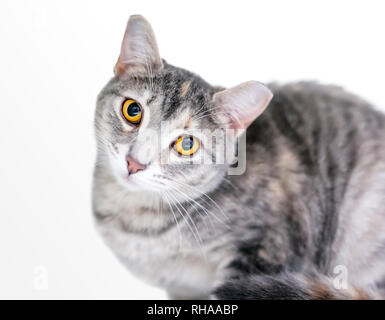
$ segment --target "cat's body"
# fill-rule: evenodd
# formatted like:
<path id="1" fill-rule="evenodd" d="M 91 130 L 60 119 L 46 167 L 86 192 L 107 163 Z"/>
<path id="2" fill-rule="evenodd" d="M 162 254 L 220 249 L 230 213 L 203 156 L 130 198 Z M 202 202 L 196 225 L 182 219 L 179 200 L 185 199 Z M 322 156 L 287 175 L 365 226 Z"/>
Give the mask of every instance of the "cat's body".
<path id="1" fill-rule="evenodd" d="M 144 119 L 140 126 L 159 130 L 158 124 L 163 120 L 187 130 L 185 125 L 214 129 L 220 125 L 221 115 L 213 111 L 221 99 L 215 98 L 216 93 L 229 91 L 212 87 L 194 74 L 164 63 L 156 71 L 127 73 L 121 65 L 117 67 L 117 75 L 99 95 L 96 122 L 99 150 L 95 174 L 93 203 L 97 226 L 107 244 L 133 273 L 168 291 L 172 297 L 187 298 L 205 298 L 211 296 L 218 298 L 353 298 L 382 297 L 385 280 L 385 116 L 373 109 L 363 101 L 335 87 L 306 83 L 269 86 L 274 96 L 268 108 L 248 128 L 246 173 L 226 176 L 223 165 L 215 165 L 208 169 L 202 165 L 156 165 L 157 172 L 146 169 L 132 176 L 134 186 L 125 186 L 126 181 L 120 177 L 119 161 L 129 154 L 135 154 L 141 128 L 126 128 L 113 107 L 119 96 L 135 98 L 147 106 L 150 119 Z M 336 269 L 344 272 L 347 287 L 340 290 L 332 284 Z M 152 190 L 155 178 L 167 191 Z M 202 106 L 206 106 L 201 117 L 196 117 Z M 148 168 L 157 161 L 147 160 Z"/>

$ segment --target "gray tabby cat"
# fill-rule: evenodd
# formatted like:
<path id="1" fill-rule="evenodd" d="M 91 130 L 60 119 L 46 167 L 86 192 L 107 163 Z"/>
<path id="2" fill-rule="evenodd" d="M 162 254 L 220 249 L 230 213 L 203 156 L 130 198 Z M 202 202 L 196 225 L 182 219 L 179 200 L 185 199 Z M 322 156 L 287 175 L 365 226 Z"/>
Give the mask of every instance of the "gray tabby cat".
<path id="1" fill-rule="evenodd" d="M 256 299 L 351 299 L 383 298 L 385 291 L 385 117 L 362 100 L 336 87 L 305 83 L 264 86 L 257 82 L 251 81 L 229 89 L 214 87 L 193 73 L 170 65 L 160 58 L 153 31 L 147 21 L 141 16 L 132 16 L 128 22 L 114 76 L 98 96 L 95 119 L 98 152 L 94 175 L 93 208 L 97 227 L 107 244 L 130 271 L 149 282 L 166 290 L 172 298 Z M 238 132 L 246 127 L 246 171 L 241 175 L 226 175 L 232 163 L 194 163 L 194 159 L 205 156 L 213 159 L 213 150 L 207 148 L 206 131 L 234 129 L 237 134 L 234 145 L 242 135 Z M 213 149 L 223 146 L 219 138 Z M 154 136 L 159 136 L 158 142 L 150 141 Z"/>

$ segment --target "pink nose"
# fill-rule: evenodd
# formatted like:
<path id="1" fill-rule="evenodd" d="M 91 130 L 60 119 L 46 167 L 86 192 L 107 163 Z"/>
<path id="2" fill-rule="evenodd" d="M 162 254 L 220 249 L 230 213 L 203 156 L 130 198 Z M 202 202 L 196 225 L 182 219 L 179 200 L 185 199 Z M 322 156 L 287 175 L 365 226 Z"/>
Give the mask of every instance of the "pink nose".
<path id="1" fill-rule="evenodd" d="M 129 172 L 129 174 L 133 174 L 137 173 L 137 172 L 145 169 L 146 167 L 147 166 L 143 165 L 131 157 L 129 156 L 126 157 L 127 164 L 127 168 Z"/>

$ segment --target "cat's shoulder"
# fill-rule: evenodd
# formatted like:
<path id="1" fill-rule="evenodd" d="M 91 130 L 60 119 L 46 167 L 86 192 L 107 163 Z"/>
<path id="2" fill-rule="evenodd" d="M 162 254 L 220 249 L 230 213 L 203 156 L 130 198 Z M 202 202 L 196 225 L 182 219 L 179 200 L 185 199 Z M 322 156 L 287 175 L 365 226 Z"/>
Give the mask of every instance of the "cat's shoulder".
<path id="1" fill-rule="evenodd" d="M 333 105 L 334 106 L 348 107 L 355 106 L 371 107 L 369 103 L 360 97 L 348 91 L 341 86 L 332 84 L 323 84 L 316 81 L 300 81 L 281 84 L 283 83 L 274 82 L 267 85 L 274 95 L 272 102 L 272 104 L 277 103 L 296 106 L 306 105 L 311 108 L 314 107 L 320 107 Z"/>

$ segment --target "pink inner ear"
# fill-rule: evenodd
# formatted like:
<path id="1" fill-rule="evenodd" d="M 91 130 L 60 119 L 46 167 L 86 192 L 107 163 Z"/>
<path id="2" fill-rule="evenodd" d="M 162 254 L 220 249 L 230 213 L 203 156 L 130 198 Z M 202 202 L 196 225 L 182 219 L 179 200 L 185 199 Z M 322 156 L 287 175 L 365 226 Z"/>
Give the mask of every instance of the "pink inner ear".
<path id="1" fill-rule="evenodd" d="M 132 41 L 132 36 L 130 33 L 130 27 L 128 23 L 121 46 L 121 51 L 117 62 L 115 66 L 114 72 L 120 75 L 124 74 L 129 66 L 135 64 L 136 59 L 133 51 L 130 46 L 134 45 L 129 41 Z"/>
<path id="2" fill-rule="evenodd" d="M 268 105 L 273 96 L 272 92 L 266 87 L 260 83 L 255 81 L 249 81 L 234 87 L 215 94 L 213 98 L 215 106 L 217 107 L 229 115 L 230 121 L 230 127 L 233 129 L 245 129 L 260 115 L 261 115 Z"/>
<path id="3" fill-rule="evenodd" d="M 114 70 L 115 74 L 121 75 L 125 73 L 130 69 L 131 70 L 135 68 L 146 68 L 150 67 L 154 70 L 162 67 L 162 62 L 159 53 L 154 33 L 149 23 L 141 16 L 137 15 L 135 16 L 131 16 L 127 24 L 127 25 L 121 47 L 121 51 Z"/>

